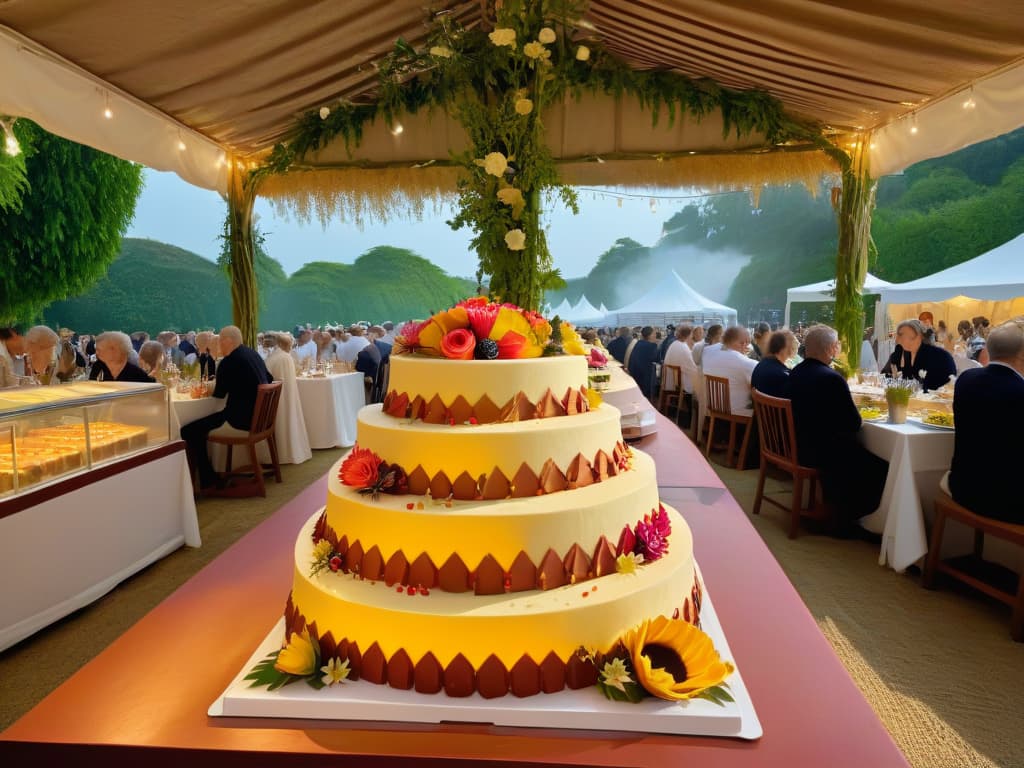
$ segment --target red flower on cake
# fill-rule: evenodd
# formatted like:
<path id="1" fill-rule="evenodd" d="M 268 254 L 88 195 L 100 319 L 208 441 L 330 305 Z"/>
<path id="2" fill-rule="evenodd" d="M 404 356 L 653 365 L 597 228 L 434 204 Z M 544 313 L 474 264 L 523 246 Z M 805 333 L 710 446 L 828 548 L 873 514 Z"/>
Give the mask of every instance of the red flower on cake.
<path id="1" fill-rule="evenodd" d="M 342 463 L 339 473 L 339 479 L 345 485 L 361 489 L 372 487 L 378 482 L 379 470 L 382 460 L 372 451 L 355 446 Z"/>
<path id="2" fill-rule="evenodd" d="M 458 328 L 447 333 L 441 340 L 440 345 L 441 351 L 446 358 L 468 360 L 473 359 L 476 342 L 476 338 L 471 330 L 464 328 Z"/>
<path id="3" fill-rule="evenodd" d="M 650 515 L 645 515 L 644 519 L 638 522 L 636 529 L 636 542 L 634 551 L 644 556 L 645 562 L 651 562 L 661 558 L 668 552 L 668 538 L 671 533 L 671 523 L 663 506 L 659 504 L 659 509 Z"/>

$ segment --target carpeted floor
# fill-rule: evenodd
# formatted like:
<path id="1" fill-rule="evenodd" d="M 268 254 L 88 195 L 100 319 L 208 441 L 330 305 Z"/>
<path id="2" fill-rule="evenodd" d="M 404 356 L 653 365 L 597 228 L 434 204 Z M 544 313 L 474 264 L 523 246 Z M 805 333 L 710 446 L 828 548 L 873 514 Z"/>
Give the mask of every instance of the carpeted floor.
<path id="1" fill-rule="evenodd" d="M 786 537 L 787 521 L 783 512 L 768 506 L 752 522 L 793 582 L 848 671 L 915 768 L 1024 767 L 1024 644 L 1011 642 L 1008 632 L 1009 611 L 1005 606 L 971 592 L 945 584 L 938 592 L 922 590 L 917 574 L 899 574 L 877 565 L 878 545 L 864 540 L 838 540 L 805 532 L 794 541 Z M 269 484 L 267 499 L 202 499 L 198 506 L 203 547 L 179 550 L 123 583 L 100 600 L 0 654 L 3 695 L 0 699 L 0 730 L 9 725 L 217 555 L 329 469 L 343 451 L 315 451 L 313 460 L 302 465 L 284 467 L 284 484 Z M 749 515 L 758 478 L 756 470 L 740 472 L 712 464 Z M 768 493 L 786 493 L 787 480 L 770 479 Z"/>

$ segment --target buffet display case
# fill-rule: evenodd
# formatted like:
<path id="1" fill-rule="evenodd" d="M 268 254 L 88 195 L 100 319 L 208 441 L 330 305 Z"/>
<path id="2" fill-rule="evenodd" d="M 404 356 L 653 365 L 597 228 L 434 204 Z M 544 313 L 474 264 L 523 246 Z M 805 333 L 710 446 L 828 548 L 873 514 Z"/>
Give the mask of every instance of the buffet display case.
<path id="1" fill-rule="evenodd" d="M 0 500 L 77 475 L 136 453 L 166 444 L 170 438 L 168 389 L 160 384 L 101 382 L 88 381 L 58 386 L 0 390 Z"/>

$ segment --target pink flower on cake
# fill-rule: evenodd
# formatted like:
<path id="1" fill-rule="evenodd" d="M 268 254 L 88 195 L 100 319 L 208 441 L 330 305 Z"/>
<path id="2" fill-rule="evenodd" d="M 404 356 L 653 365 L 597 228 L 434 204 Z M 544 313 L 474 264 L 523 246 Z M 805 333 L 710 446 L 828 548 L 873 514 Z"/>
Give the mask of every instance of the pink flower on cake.
<path id="1" fill-rule="evenodd" d="M 476 342 L 476 338 L 471 330 L 464 328 L 459 328 L 449 332 L 441 339 L 440 346 L 442 354 L 449 359 L 455 359 L 468 360 L 473 359 Z"/>
<path id="2" fill-rule="evenodd" d="M 599 368 L 607 365 L 608 361 L 607 357 L 601 351 L 596 348 L 592 348 L 589 353 L 588 362 L 589 367 Z"/>
<path id="3" fill-rule="evenodd" d="M 651 515 L 645 515 L 644 519 L 637 523 L 635 552 L 644 556 L 645 562 L 651 562 L 659 559 L 668 552 L 668 538 L 671 532 L 671 525 L 663 506 L 659 505 L 659 509 Z"/>
<path id="4" fill-rule="evenodd" d="M 355 446 L 342 463 L 339 473 L 339 479 L 345 485 L 360 489 L 372 487 L 378 482 L 379 470 L 382 460 L 372 451 Z"/>

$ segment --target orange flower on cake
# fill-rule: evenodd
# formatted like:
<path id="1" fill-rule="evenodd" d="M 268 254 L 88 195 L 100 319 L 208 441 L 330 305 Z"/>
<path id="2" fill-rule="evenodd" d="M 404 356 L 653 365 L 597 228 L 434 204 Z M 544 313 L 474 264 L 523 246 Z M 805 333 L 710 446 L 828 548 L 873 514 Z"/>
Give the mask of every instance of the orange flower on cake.
<path id="1" fill-rule="evenodd" d="M 476 345 L 476 338 L 471 330 L 464 328 L 459 328 L 449 332 L 441 339 L 441 351 L 445 358 L 467 360 L 473 359 Z"/>
<path id="2" fill-rule="evenodd" d="M 438 356 L 442 355 L 441 341 L 452 330 L 469 327 L 469 321 L 466 307 L 458 305 L 448 310 L 437 313 L 430 318 L 419 331 L 418 338 L 420 351 Z"/>
<path id="3" fill-rule="evenodd" d="M 339 479 L 345 485 L 359 489 L 371 487 L 377 483 L 378 479 L 381 460 L 373 451 L 355 446 L 342 463 L 339 473 Z"/>
<path id="4" fill-rule="evenodd" d="M 315 671 L 317 664 L 317 654 L 309 635 L 308 629 L 303 629 L 301 634 L 293 632 L 287 644 L 279 653 L 275 665 L 275 669 L 280 672 L 291 675 L 302 676 L 310 675 Z"/>
<path id="5" fill-rule="evenodd" d="M 488 337 L 498 343 L 498 359 L 538 357 L 542 355 L 545 341 L 541 341 L 529 320 L 521 310 L 508 306 L 503 306 L 498 309 L 496 318 Z"/>

